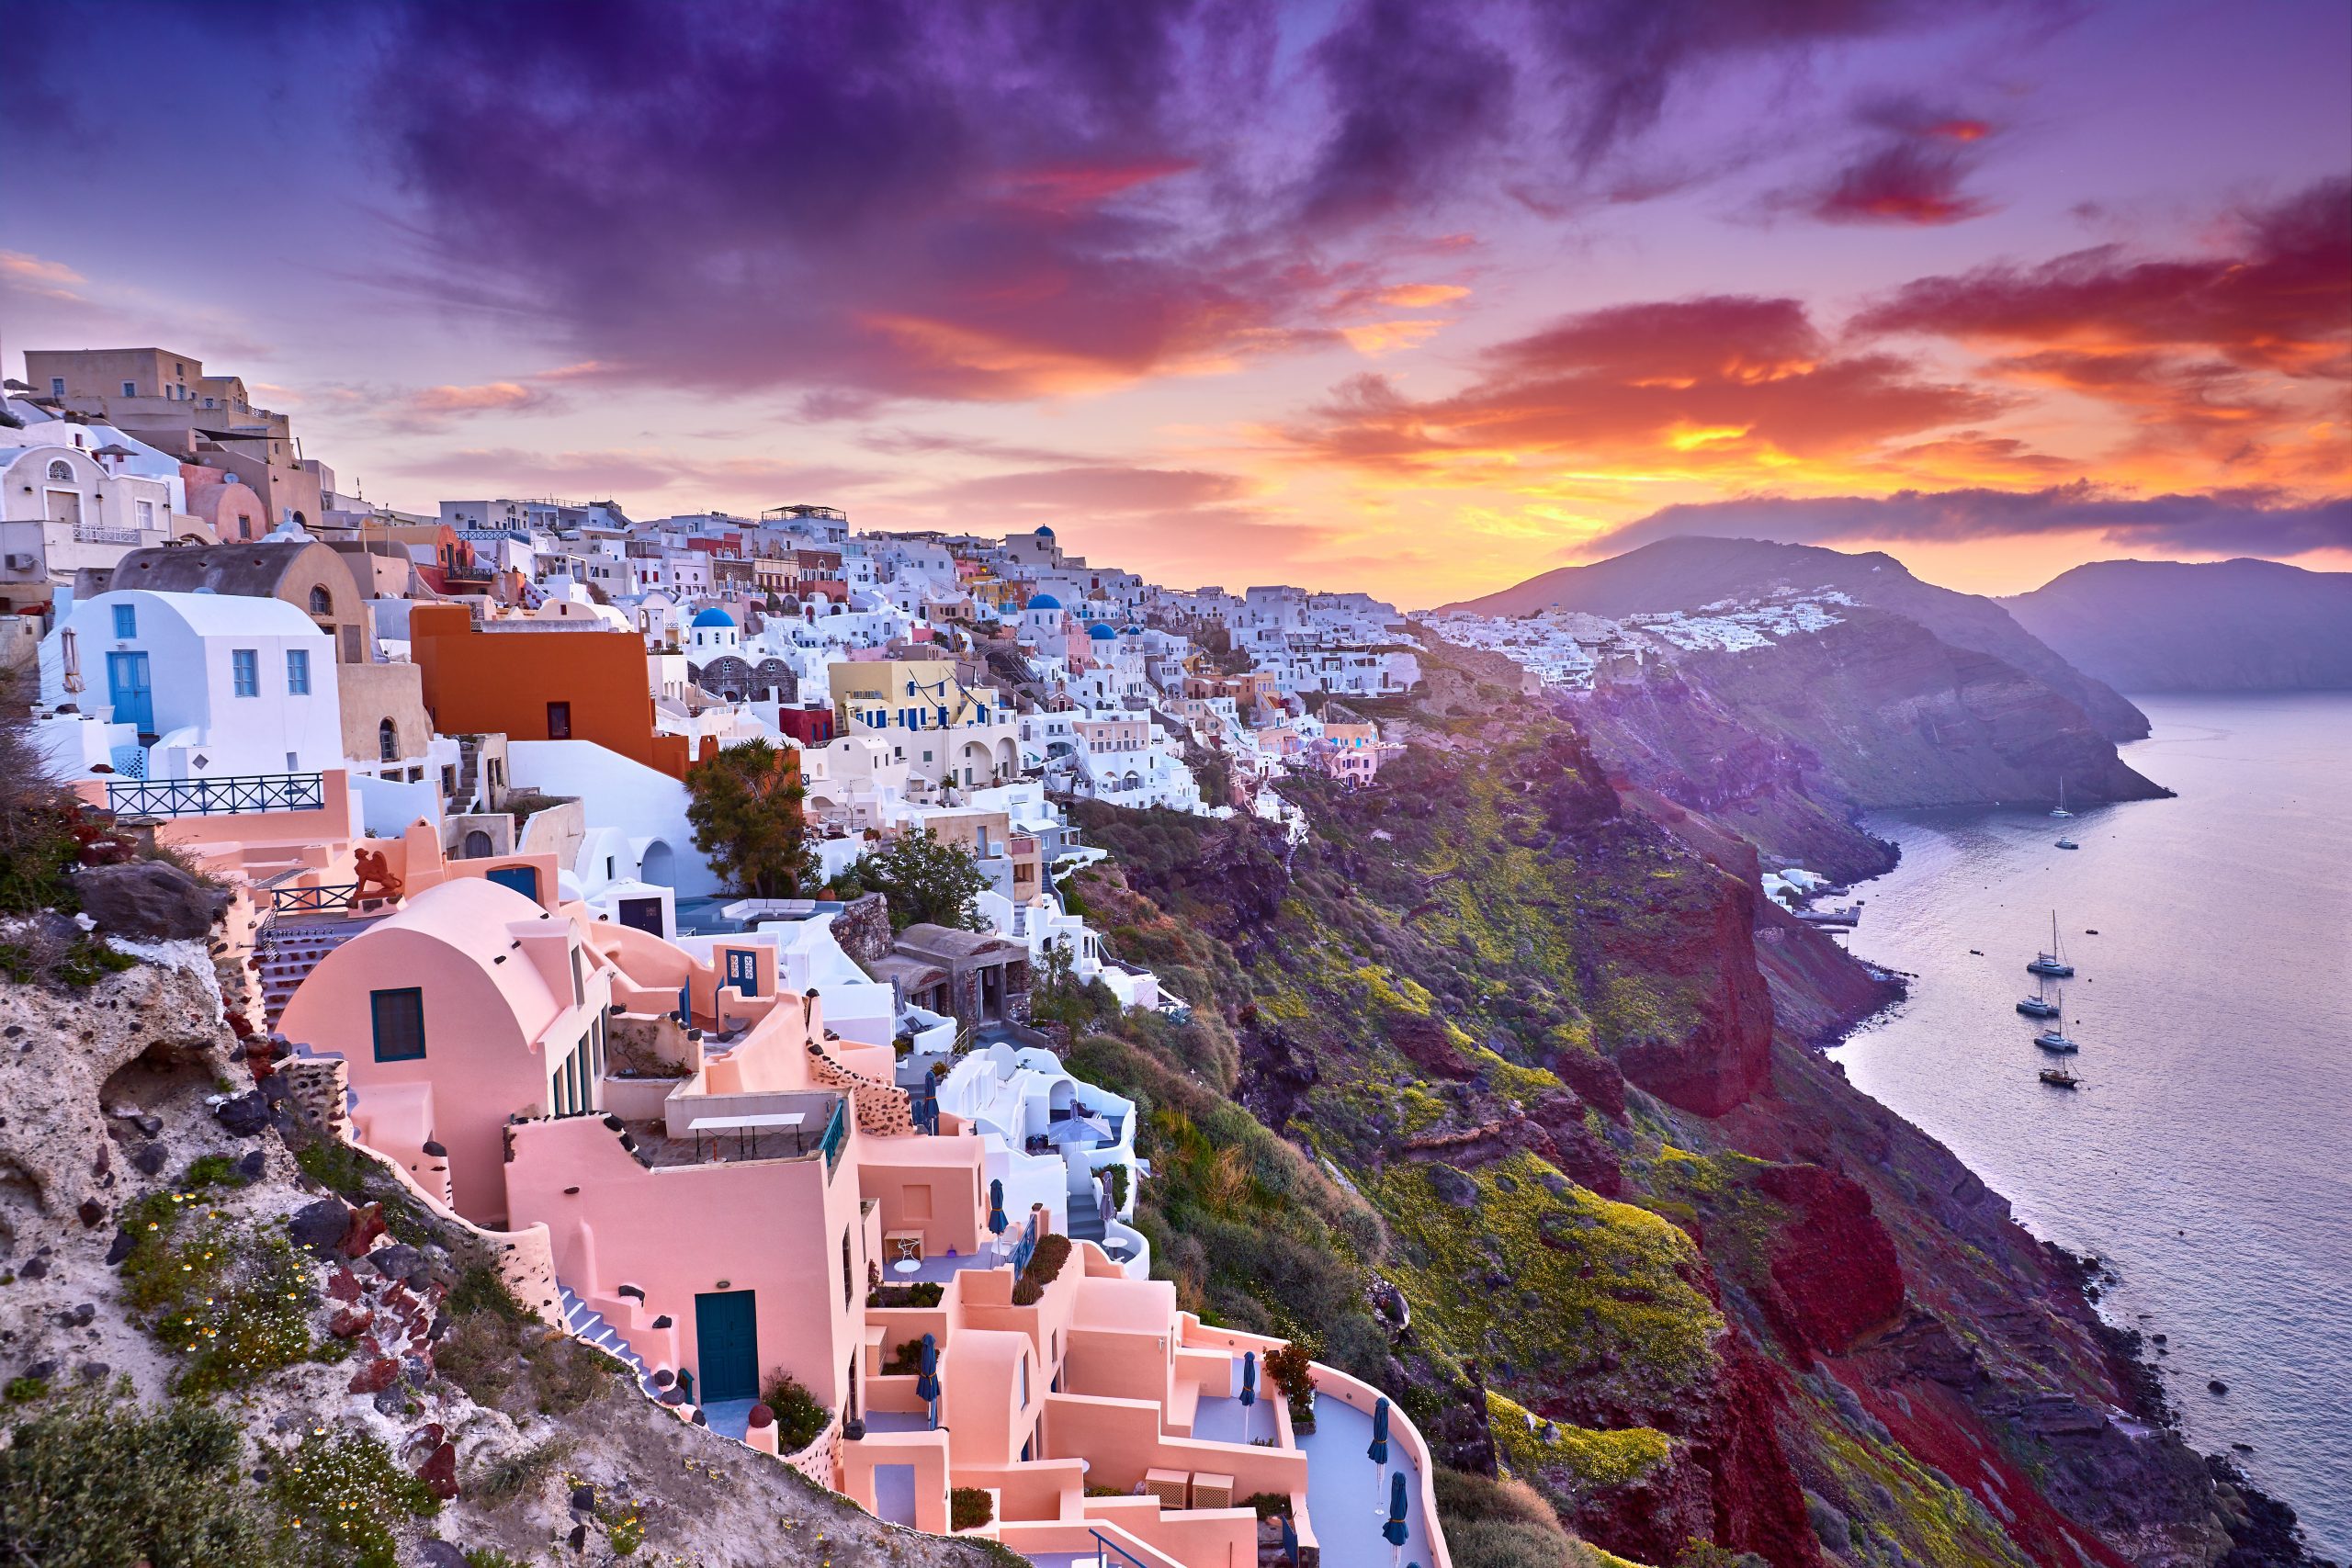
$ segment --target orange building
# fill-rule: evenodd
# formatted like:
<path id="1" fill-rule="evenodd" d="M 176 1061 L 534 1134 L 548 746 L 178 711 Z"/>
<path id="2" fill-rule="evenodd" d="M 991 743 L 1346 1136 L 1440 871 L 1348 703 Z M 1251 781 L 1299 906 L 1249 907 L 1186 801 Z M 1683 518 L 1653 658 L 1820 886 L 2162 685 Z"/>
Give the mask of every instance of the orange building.
<path id="1" fill-rule="evenodd" d="M 633 633 L 523 618 L 495 620 L 476 626 L 465 606 L 419 604 L 410 613 L 411 657 L 422 671 L 424 702 L 439 734 L 503 733 L 516 740 L 578 739 L 590 741 L 681 780 L 691 759 L 686 738 L 656 733 L 644 641 Z"/>

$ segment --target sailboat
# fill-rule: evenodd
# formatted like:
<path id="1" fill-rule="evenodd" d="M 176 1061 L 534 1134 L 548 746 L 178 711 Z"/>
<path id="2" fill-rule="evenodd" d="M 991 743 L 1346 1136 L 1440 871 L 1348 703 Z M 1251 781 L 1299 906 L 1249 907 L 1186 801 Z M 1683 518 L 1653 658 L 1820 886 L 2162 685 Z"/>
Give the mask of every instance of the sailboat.
<path id="1" fill-rule="evenodd" d="M 2046 986 L 2037 989 L 2036 993 L 2021 999 L 2015 1005 L 2018 1012 L 2030 1018 L 2044 1019 L 2061 1017 L 2060 1004 L 2049 998 Z"/>
<path id="2" fill-rule="evenodd" d="M 2062 1018 L 2034 1036 L 2034 1043 L 2043 1050 L 2058 1055 L 2071 1055 L 2079 1051 L 2079 1045 L 2064 1033 Z"/>
<path id="3" fill-rule="evenodd" d="M 2030 973 L 2044 976 L 2064 978 L 2075 976 L 2075 968 L 2064 960 L 2059 940 L 2056 916 L 2053 910 L 2052 942 L 2049 949 L 2041 953 L 2026 966 Z"/>
<path id="4" fill-rule="evenodd" d="M 2081 1080 L 2077 1076 L 2061 1066 L 2041 1068 L 2038 1075 L 2040 1081 L 2046 1085 L 2072 1090 L 2079 1087 Z"/>
<path id="5" fill-rule="evenodd" d="M 2048 814 L 2054 818 L 2067 818 L 2074 815 L 2064 806 L 2064 775 L 2060 774 L 2058 782 L 2058 805 Z"/>

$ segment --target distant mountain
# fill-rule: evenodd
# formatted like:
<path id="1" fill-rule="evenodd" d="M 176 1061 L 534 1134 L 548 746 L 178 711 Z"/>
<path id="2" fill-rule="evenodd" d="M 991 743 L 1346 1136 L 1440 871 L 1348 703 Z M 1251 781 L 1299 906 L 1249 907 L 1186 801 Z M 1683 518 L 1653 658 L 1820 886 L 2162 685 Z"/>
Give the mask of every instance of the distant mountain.
<path id="1" fill-rule="evenodd" d="M 1952 648 L 1987 655 L 2047 685 L 2079 706 L 2106 739 L 2117 742 L 2144 737 L 2150 729 L 2146 716 L 2107 683 L 2086 675 L 2018 622 L 1996 601 L 1924 583 L 1885 553 L 1849 554 L 1819 547 L 1691 536 L 1664 540 L 1591 565 L 1558 569 L 1488 596 L 1447 606 L 1449 610 L 1493 615 L 1519 615 L 1553 606 L 1617 619 L 1641 611 L 1690 610 L 1722 600 L 1753 596 L 1781 587 L 1800 591 L 1828 589 L 1914 621 Z"/>
<path id="2" fill-rule="evenodd" d="M 2019 624 L 2091 676 L 2124 691 L 2203 691 L 2352 688 L 2352 573 L 2321 573 L 2274 561 L 2241 558 L 2211 563 L 2119 560 L 2086 564 L 2065 572 L 2038 590 L 2000 602 Z"/>

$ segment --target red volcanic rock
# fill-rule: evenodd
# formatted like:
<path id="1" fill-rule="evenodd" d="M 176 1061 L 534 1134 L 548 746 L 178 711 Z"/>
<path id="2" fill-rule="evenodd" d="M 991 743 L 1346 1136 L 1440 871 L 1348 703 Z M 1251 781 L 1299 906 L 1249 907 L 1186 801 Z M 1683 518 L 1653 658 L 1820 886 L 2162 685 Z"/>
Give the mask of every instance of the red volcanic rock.
<path id="1" fill-rule="evenodd" d="M 398 1376 L 398 1364 L 388 1357 L 379 1357 L 369 1362 L 356 1374 L 348 1385 L 348 1393 L 372 1394 L 389 1388 Z"/>
<path id="2" fill-rule="evenodd" d="M 1576 1049 L 1558 1052 L 1547 1062 L 1552 1071 L 1573 1089 L 1577 1097 L 1614 1121 L 1622 1122 L 1625 1117 L 1624 1077 L 1616 1066 L 1604 1057 Z"/>
<path id="3" fill-rule="evenodd" d="M 338 1311 L 331 1320 L 329 1331 L 334 1337 L 340 1339 L 352 1339 L 366 1332 L 374 1323 L 374 1314 L 368 1311 L 348 1307 Z"/>
<path id="4" fill-rule="evenodd" d="M 1719 1400 L 1708 1467 L 1713 1477 L 1714 1541 L 1734 1551 L 1755 1552 L 1778 1568 L 1821 1568 L 1820 1543 L 1811 1525 L 1799 1480 L 1780 1442 L 1777 1425 L 1785 1399 L 1772 1367 L 1741 1341 L 1734 1341 L 1718 1389 Z"/>
<path id="5" fill-rule="evenodd" d="M 456 1499 L 459 1491 L 457 1476 L 457 1451 L 453 1443 L 443 1441 L 414 1472 L 436 1498 L 446 1501 Z"/>
<path id="6" fill-rule="evenodd" d="M 380 1203 L 372 1202 L 352 1212 L 348 1229 L 340 1247 L 345 1257 L 356 1258 L 364 1256 L 372 1247 L 374 1240 L 387 1233 Z"/>
<path id="7" fill-rule="evenodd" d="M 1390 1043 L 1404 1055 L 1432 1077 L 1460 1081 L 1476 1077 L 1476 1069 L 1451 1041 L 1442 1023 L 1434 1018 L 1409 1014 L 1397 1016 L 1389 1025 Z"/>
<path id="8" fill-rule="evenodd" d="M 1755 894 L 1746 884 L 1717 873 L 1713 905 L 1700 919 L 1675 921 L 1670 937 L 1611 957 L 1649 976 L 1687 987 L 1695 994 L 1697 1019 L 1682 1039 L 1637 1042 L 1618 1051 L 1616 1061 L 1627 1080 L 1672 1105 L 1709 1118 L 1724 1116 L 1765 1088 L 1770 1080 L 1773 1009 L 1768 987 L 1757 964 L 1752 936 Z"/>
<path id="9" fill-rule="evenodd" d="M 1769 1268 L 1788 1323 L 1805 1346 L 1828 1354 L 1844 1354 L 1864 1335 L 1891 1324 L 1902 1312 L 1905 1287 L 1894 1243 L 1874 1213 L 1870 1195 L 1852 1179 L 1816 1165 L 1780 1165 L 1764 1168 L 1754 1178 L 1758 1189 L 1795 1213 L 1774 1239 Z"/>

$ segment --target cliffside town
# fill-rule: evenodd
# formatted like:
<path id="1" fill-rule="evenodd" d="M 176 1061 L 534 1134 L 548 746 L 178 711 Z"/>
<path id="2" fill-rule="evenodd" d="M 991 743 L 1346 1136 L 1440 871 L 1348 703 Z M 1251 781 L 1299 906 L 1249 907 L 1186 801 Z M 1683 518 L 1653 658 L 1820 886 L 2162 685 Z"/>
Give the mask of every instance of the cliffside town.
<path id="1" fill-rule="evenodd" d="M 1895 989 L 1766 895 L 1799 874 L 1862 875 L 1883 862 L 1850 818 L 1863 805 L 2148 792 L 2113 753 L 2130 707 L 1972 603 L 1716 581 L 1702 603 L 1413 620 L 1359 593 L 1169 589 L 1066 553 L 1049 527 L 1009 536 L 860 533 L 831 507 L 633 520 L 615 502 L 447 501 L 433 517 L 359 505 L 226 379 L 153 350 L 39 358 L 50 393 L 10 401 L 0 453 L 48 498 L 7 562 L 15 703 L 0 764 L 6 1365 L 0 1516 L 33 1561 L 497 1564 L 524 1562 L 1544 1565 L 2251 1564 L 2300 1561 L 2289 1516 L 2186 1448 L 2089 1292 L 2095 1267 L 2038 1245 L 1949 1153 L 1853 1090 L 1816 1051 Z M 191 395 L 259 423 L 175 418 Z"/>

